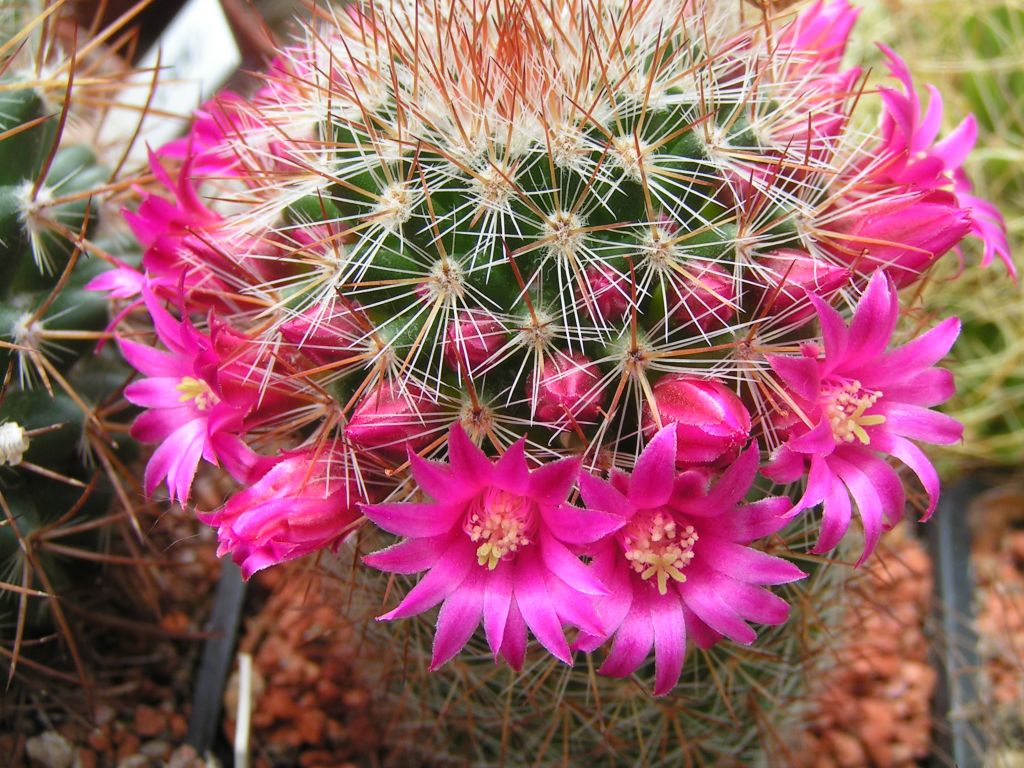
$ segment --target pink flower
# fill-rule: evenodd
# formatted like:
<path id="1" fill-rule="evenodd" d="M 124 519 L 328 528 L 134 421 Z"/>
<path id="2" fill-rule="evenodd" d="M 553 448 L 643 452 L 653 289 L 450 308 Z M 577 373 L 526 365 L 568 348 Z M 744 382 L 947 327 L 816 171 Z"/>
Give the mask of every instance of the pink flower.
<path id="1" fill-rule="evenodd" d="M 902 89 L 880 88 L 884 107 L 881 126 L 882 144 L 868 172 L 873 179 L 927 190 L 942 189 L 954 193 L 957 206 L 967 211 L 971 234 L 980 239 L 984 247 L 982 265 L 987 266 L 997 254 L 1012 275 L 1017 273 L 1010 253 L 1004 221 L 993 205 L 973 195 L 971 184 L 962 166 L 977 141 L 977 126 L 975 118 L 970 115 L 942 141 L 936 141 L 942 123 L 943 105 L 941 95 L 934 86 L 928 85 L 929 99 L 927 106 L 923 110 L 907 65 L 895 52 L 884 46 L 880 46 L 887 60 L 892 74 L 902 85 Z"/>
<path id="2" fill-rule="evenodd" d="M 166 480 L 170 500 L 185 503 L 201 457 L 213 464 L 222 464 L 238 479 L 243 480 L 251 464 L 251 453 L 237 436 L 257 397 L 257 391 L 246 392 L 236 387 L 228 397 L 221 381 L 220 361 L 214 338 L 200 333 L 187 321 L 177 321 L 162 307 L 149 290 L 144 289 L 144 298 L 159 340 L 168 350 L 162 351 L 122 338 L 118 341 L 125 359 L 148 378 L 133 382 L 124 389 L 128 401 L 147 410 L 137 417 L 131 428 L 132 437 L 148 443 L 160 443 L 147 464 L 144 477 L 144 491 L 150 495 L 159 483 Z"/>
<path id="3" fill-rule="evenodd" d="M 657 381 L 653 388 L 653 396 L 662 424 L 674 424 L 677 443 L 676 463 L 681 467 L 701 464 L 706 465 L 733 461 L 749 439 L 751 427 L 750 414 L 740 399 L 721 383 L 682 374 L 668 374 Z M 642 423 L 644 435 L 649 439 L 659 430 L 648 403 L 644 410 Z"/>
<path id="4" fill-rule="evenodd" d="M 654 648 L 655 660 L 655 695 L 666 695 L 678 681 L 684 661 L 688 634 L 703 649 L 726 637 L 743 644 L 752 644 L 757 635 L 747 622 L 779 624 L 788 618 L 788 605 L 762 586 L 792 582 L 806 575 L 790 563 L 746 546 L 756 539 L 775 532 L 787 523 L 788 498 L 771 497 L 749 504 L 742 503 L 758 470 L 758 447 L 752 444 L 710 489 L 704 471 L 675 472 L 676 426 L 670 424 L 658 432 L 641 454 L 631 476 L 614 471 L 610 482 L 582 474 L 581 489 L 587 508 L 624 515 L 626 524 L 594 549 L 593 568 L 611 592 L 597 603 L 609 631 L 591 636 L 582 635 L 577 646 L 590 652 L 614 636 L 611 650 L 599 673 L 622 678 L 640 666 Z"/>
<path id="5" fill-rule="evenodd" d="M 950 349 L 959 332 L 959 321 L 952 317 L 905 345 L 887 351 L 900 311 L 895 287 L 883 271 L 874 274 L 847 327 L 837 310 L 812 296 L 822 327 L 824 349 L 807 344 L 801 357 L 768 356 L 768 362 L 787 390 L 790 414 L 778 424 L 784 442 L 763 474 L 778 482 L 790 483 L 802 478 L 809 465 L 804 493 L 793 508 L 793 513 L 824 503 L 823 522 L 814 553 L 825 553 L 836 546 L 849 527 L 854 501 L 864 526 L 865 544 L 861 562 L 870 554 L 882 533 L 883 518 L 893 525 L 902 515 L 905 495 L 901 480 L 886 459 L 891 456 L 909 467 L 921 482 L 930 499 L 924 518 L 930 517 L 938 497 L 939 479 L 929 460 L 911 440 L 947 445 L 961 439 L 962 426 L 951 417 L 928 409 L 951 397 L 955 387 L 950 372 L 933 367 Z"/>
<path id="6" fill-rule="evenodd" d="M 234 175 L 238 173 L 238 158 L 231 140 L 244 135 L 252 120 L 242 120 L 246 103 L 242 97 L 232 91 L 222 91 L 193 112 L 193 123 L 187 135 L 167 143 L 156 152 L 157 157 L 168 157 L 189 162 L 193 171 L 205 177 Z"/>
<path id="7" fill-rule="evenodd" d="M 776 57 L 787 54 L 795 60 L 787 63 L 791 74 L 812 70 L 816 72 L 837 74 L 851 33 L 860 11 L 845 0 L 835 0 L 828 2 L 819 0 L 805 9 L 781 31 L 776 44 Z"/>
<path id="8" fill-rule="evenodd" d="M 970 211 L 959 207 L 950 192 L 922 192 L 895 195 L 867 202 L 850 203 L 830 215 L 832 220 L 830 227 L 835 236 L 829 238 L 827 232 L 821 244 L 839 261 L 865 275 L 884 268 L 899 288 L 913 283 L 940 257 L 954 247 L 971 231 Z"/>
<path id="9" fill-rule="evenodd" d="M 364 514 L 387 532 L 406 537 L 403 542 L 365 557 L 367 564 L 384 571 L 402 573 L 428 571 L 396 608 L 379 618 L 389 620 L 416 615 L 441 602 L 431 668 L 439 668 L 462 648 L 481 622 L 492 654 L 504 657 L 513 668 L 522 668 L 528 628 L 545 648 L 563 662 L 570 663 L 570 651 L 561 627 L 567 623 L 599 634 L 604 628 L 593 607 L 594 597 L 607 593 L 603 585 L 570 549 L 594 542 L 622 525 L 624 520 L 616 515 L 578 509 L 563 503 L 578 474 L 579 461 L 566 458 L 529 472 L 522 440 L 517 441 L 494 463 L 470 441 L 460 425 L 450 428 L 448 465 L 428 462 L 410 452 L 411 470 L 419 490 L 435 500 L 427 503 L 392 503 L 364 507 Z"/>
<path id="10" fill-rule="evenodd" d="M 154 155 L 150 154 L 150 168 L 155 176 L 172 195 L 172 199 L 147 193 L 136 211 L 122 210 L 123 216 L 144 249 L 142 264 L 152 286 L 167 298 L 180 299 L 179 290 L 184 287 L 184 295 L 191 308 L 223 305 L 226 298 L 233 294 L 232 281 L 242 284 L 260 283 L 274 275 L 279 266 L 272 263 L 265 244 L 234 231 L 220 215 L 206 206 L 196 189 L 188 159 L 173 180 Z"/>
<path id="11" fill-rule="evenodd" d="M 339 443 L 333 442 L 327 445 L 311 446 L 284 453 L 273 459 L 262 462 L 262 474 L 256 482 L 236 493 L 218 511 L 197 514 L 202 521 L 218 528 L 218 556 L 230 553 L 247 579 L 261 569 L 330 547 L 335 550 L 356 527 L 361 517 L 358 506 L 364 499 L 357 487 L 352 468 Z"/>

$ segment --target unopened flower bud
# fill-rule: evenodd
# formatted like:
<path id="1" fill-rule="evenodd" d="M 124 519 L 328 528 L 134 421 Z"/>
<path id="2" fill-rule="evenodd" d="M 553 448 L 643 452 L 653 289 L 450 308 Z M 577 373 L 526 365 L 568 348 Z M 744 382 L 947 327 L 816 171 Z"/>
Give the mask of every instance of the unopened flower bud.
<path id="1" fill-rule="evenodd" d="M 311 360 L 319 365 L 325 365 L 355 354 L 359 349 L 359 342 L 366 337 L 367 322 L 357 304 L 352 307 L 338 303 L 329 312 L 320 306 L 313 306 L 281 325 L 280 332 L 284 341 L 296 347 Z"/>
<path id="2" fill-rule="evenodd" d="M 444 357 L 446 363 L 452 370 L 474 369 L 484 364 L 501 348 L 507 339 L 507 334 L 503 325 L 488 313 L 480 310 L 468 310 L 449 322 L 445 332 Z"/>
<path id="3" fill-rule="evenodd" d="M 527 398 L 535 395 L 534 414 L 536 420 L 566 428 L 570 427 L 573 422 L 593 422 L 599 414 L 605 393 L 600 369 L 584 355 L 575 353 L 556 355 L 546 360 L 538 380 L 532 373 L 527 382 Z"/>
<path id="4" fill-rule="evenodd" d="M 586 313 L 597 321 L 614 322 L 621 320 L 629 309 L 631 303 L 629 279 L 612 267 L 604 264 L 587 267 L 585 280 L 590 292 L 585 304 Z"/>
<path id="5" fill-rule="evenodd" d="M 677 440 L 677 465 L 683 466 L 729 462 L 736 457 L 749 438 L 751 427 L 750 415 L 743 403 L 732 391 L 716 381 L 702 379 L 682 374 L 669 374 L 658 381 L 653 388 L 654 399 L 662 425 L 675 424 Z M 643 433 L 650 440 L 659 428 L 648 405 L 643 413 Z"/>
<path id="6" fill-rule="evenodd" d="M 849 281 L 851 274 L 849 270 L 812 257 L 805 252 L 792 249 L 782 249 L 757 259 L 765 269 L 765 290 L 759 312 L 767 316 L 785 315 L 786 319 L 796 323 L 814 315 L 814 307 L 808 299 L 809 293 L 826 298 Z"/>
<path id="7" fill-rule="evenodd" d="M 393 381 L 387 381 L 363 397 L 354 410 L 345 429 L 345 434 L 350 442 L 360 447 L 378 452 L 393 458 L 404 458 L 407 447 L 415 451 L 425 446 L 430 440 L 435 428 L 431 418 L 440 411 L 437 404 L 431 401 L 419 387 L 406 383 L 403 388 Z"/>
<path id="8" fill-rule="evenodd" d="M 736 290 L 732 277 L 722 268 L 714 264 L 701 265 L 691 264 L 688 276 L 681 277 L 678 282 L 673 283 L 669 295 L 670 304 L 669 311 L 672 320 L 681 326 L 696 325 L 702 332 L 709 332 L 720 329 L 730 321 L 735 313 Z"/>

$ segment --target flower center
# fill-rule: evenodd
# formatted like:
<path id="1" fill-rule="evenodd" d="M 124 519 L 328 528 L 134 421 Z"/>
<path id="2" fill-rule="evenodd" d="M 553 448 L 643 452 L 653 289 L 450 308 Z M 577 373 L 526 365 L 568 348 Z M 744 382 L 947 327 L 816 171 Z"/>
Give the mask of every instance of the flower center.
<path id="1" fill-rule="evenodd" d="M 661 595 L 666 595 L 670 579 L 679 583 L 687 581 L 683 571 L 694 557 L 693 548 L 699 537 L 692 525 L 688 525 L 681 529 L 668 512 L 659 512 L 636 517 L 623 529 L 622 538 L 625 549 L 625 556 L 633 569 L 646 581 L 656 577 L 658 590 Z"/>
<path id="2" fill-rule="evenodd" d="M 206 411 L 218 403 L 219 399 L 206 382 L 195 378 L 186 376 L 176 386 L 176 390 L 181 393 L 179 401 L 183 403 L 194 401 L 197 408 L 201 411 Z"/>
<path id="3" fill-rule="evenodd" d="M 825 388 L 823 408 L 837 443 L 852 443 L 856 437 L 862 445 L 869 445 L 870 438 L 864 427 L 880 425 L 886 421 L 883 415 L 866 413 L 881 397 L 883 393 L 864 389 L 858 380 L 851 380 L 844 384 Z"/>
<path id="4" fill-rule="evenodd" d="M 532 543 L 530 536 L 534 520 L 533 504 L 528 500 L 501 490 L 490 489 L 472 505 L 463 528 L 472 542 L 480 542 L 476 552 L 479 565 L 493 570 L 501 560 L 509 557 L 520 549 Z"/>

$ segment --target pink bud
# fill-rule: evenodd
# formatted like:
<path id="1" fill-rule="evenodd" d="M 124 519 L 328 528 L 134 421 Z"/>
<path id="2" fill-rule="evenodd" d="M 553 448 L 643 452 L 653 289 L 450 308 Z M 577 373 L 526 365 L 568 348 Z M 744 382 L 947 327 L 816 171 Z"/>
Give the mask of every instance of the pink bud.
<path id="1" fill-rule="evenodd" d="M 765 291 L 759 311 L 767 316 L 785 315 L 786 319 L 796 323 L 814 315 L 814 307 L 807 298 L 810 293 L 825 298 L 849 282 L 851 274 L 849 270 L 815 258 L 803 251 L 792 249 L 782 249 L 761 257 L 757 260 L 764 268 Z"/>
<path id="2" fill-rule="evenodd" d="M 590 295 L 585 304 L 586 313 L 596 320 L 615 322 L 621 320 L 630 308 L 630 286 L 627 277 L 608 265 L 602 264 L 588 267 L 585 273 L 585 279 L 590 291 Z"/>
<path id="3" fill-rule="evenodd" d="M 682 277 L 672 285 L 669 295 L 669 310 L 672 320 L 682 326 L 694 324 L 704 332 L 709 332 L 723 327 L 734 317 L 736 293 L 733 279 L 725 270 L 714 264 L 701 265 L 692 262 L 689 266 L 690 277 Z"/>
<path id="4" fill-rule="evenodd" d="M 660 379 L 653 388 L 654 399 L 663 425 L 676 424 L 677 446 L 676 465 L 685 466 L 699 464 L 725 463 L 734 459 L 749 439 L 751 424 L 750 415 L 743 403 L 734 393 L 720 383 L 681 374 L 669 374 Z M 643 413 L 643 433 L 649 441 L 659 429 L 648 404 Z"/>
<path id="5" fill-rule="evenodd" d="M 444 357 L 446 364 L 452 369 L 457 371 L 466 368 L 472 370 L 487 362 L 504 344 L 507 339 L 507 334 L 504 326 L 488 313 L 480 310 L 468 310 L 449 322 L 445 332 Z"/>
<path id="6" fill-rule="evenodd" d="M 600 368 L 583 355 L 576 353 L 558 353 L 545 361 L 539 380 L 535 378 L 536 374 L 531 374 L 527 382 L 527 398 L 532 397 L 536 391 L 534 414 L 537 421 L 553 425 L 560 429 L 570 428 L 573 419 L 577 422 L 593 422 L 599 414 L 605 395 Z"/>
<path id="7" fill-rule="evenodd" d="M 359 343 L 366 338 L 369 325 L 357 303 L 350 307 L 339 302 L 329 312 L 318 306 L 312 306 L 280 326 L 280 333 L 285 342 L 295 346 L 312 361 L 319 365 L 324 365 L 349 357 L 359 351 Z"/>
<path id="8" fill-rule="evenodd" d="M 397 383 L 388 380 L 364 396 L 355 408 L 345 428 L 345 434 L 349 441 L 356 445 L 392 458 L 401 459 L 405 457 L 407 447 L 415 452 L 430 442 L 432 434 L 442 426 L 434 417 L 441 410 L 418 386 L 406 382 L 401 389 Z"/>

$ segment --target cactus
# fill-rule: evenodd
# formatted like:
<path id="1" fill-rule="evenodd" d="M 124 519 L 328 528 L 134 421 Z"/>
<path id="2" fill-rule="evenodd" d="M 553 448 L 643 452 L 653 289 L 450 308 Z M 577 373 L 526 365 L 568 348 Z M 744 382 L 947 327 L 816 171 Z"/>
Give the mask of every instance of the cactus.
<path id="1" fill-rule="evenodd" d="M 201 108 L 189 136 L 153 153 L 154 187 L 127 218 L 145 250 L 141 271 L 120 269 L 108 283 L 140 297 L 157 335 L 156 347 L 122 338 L 124 357 L 145 376 L 124 391 L 143 411 L 132 434 L 158 446 L 145 470 L 147 493 L 166 483 L 170 499 L 186 504 L 200 462 L 219 465 L 245 487 L 215 511 L 198 511 L 245 573 L 357 539 L 362 564 L 393 574 L 424 573 L 380 619 L 408 619 L 441 604 L 431 652 L 420 619 L 390 630 L 408 660 L 426 658 L 438 677 L 414 675 L 416 711 L 454 715 L 453 758 L 512 762 L 600 756 L 643 764 L 749 760 L 771 732 L 842 579 L 823 556 L 840 548 L 864 562 L 885 530 L 902 517 L 909 487 L 928 517 L 939 491 L 934 469 L 915 442 L 947 444 L 960 439 L 960 424 L 930 409 L 952 395 L 950 372 L 935 367 L 959 333 L 953 317 L 926 331 L 900 327 L 899 288 L 918 284 L 940 257 L 970 234 L 984 243 L 983 265 L 999 257 L 1012 272 L 1000 214 L 974 195 L 960 165 L 974 142 L 968 121 L 937 143 L 937 105 L 923 106 L 901 58 L 885 51 L 895 85 L 881 90 L 881 126 L 864 130 L 856 119 L 863 73 L 841 63 L 857 11 L 844 0 L 816 3 L 783 20 L 730 4 L 673 0 L 597 4 L 524 2 L 484 8 L 409 0 L 322 11 L 303 41 L 283 50 L 251 99 L 228 93 Z M 600 677 L 635 677 L 660 699 Z M 360 566 L 356 581 L 383 587 Z M 388 682 L 409 681 L 404 665 Z"/>
<path id="2" fill-rule="evenodd" d="M 87 116 L 79 105 L 97 85 L 109 96 L 110 85 L 94 71 L 84 86 L 74 83 L 78 61 L 73 53 L 64 59 L 54 32 L 60 8 L 36 15 L 28 3 L 8 6 L 0 58 L 0 362 L 5 373 L 0 401 L 0 599 L 0 644 L 11 676 L 30 676 L 44 665 L 65 666 L 69 655 L 89 701 L 87 658 L 77 639 L 74 598 L 97 576 L 98 568 L 124 519 L 110 513 L 115 491 L 124 484 L 115 473 L 131 455 L 132 441 L 118 434 L 118 394 L 129 374 L 112 348 L 97 353 L 97 342 L 105 337 L 109 318 L 107 298 L 88 285 L 109 267 L 103 258 L 123 247 L 115 240 L 97 240 L 112 169 L 99 161 L 87 137 L 75 138 Z M 19 665 L 27 638 L 35 641 L 29 668 Z M 42 640 L 60 637 L 60 647 Z"/>

